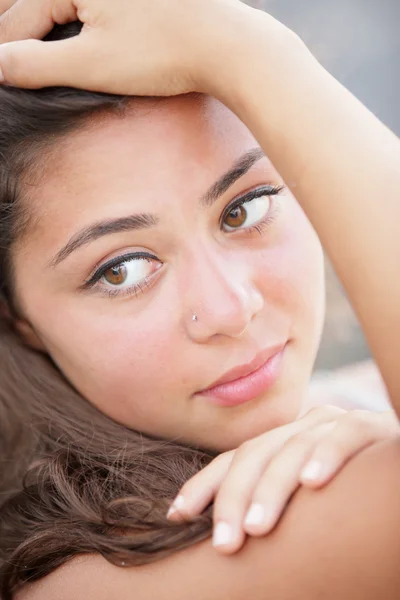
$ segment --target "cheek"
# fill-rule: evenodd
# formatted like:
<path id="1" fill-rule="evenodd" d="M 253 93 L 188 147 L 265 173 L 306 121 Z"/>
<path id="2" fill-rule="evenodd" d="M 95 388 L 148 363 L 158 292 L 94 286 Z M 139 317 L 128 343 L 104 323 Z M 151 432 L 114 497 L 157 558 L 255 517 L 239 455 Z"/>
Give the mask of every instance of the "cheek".
<path id="1" fill-rule="evenodd" d="M 293 198 L 289 202 L 285 210 L 283 222 L 273 246 L 265 249 L 260 253 L 259 261 L 258 279 L 259 287 L 267 301 L 278 307 L 291 317 L 294 335 L 304 335 L 304 328 L 309 338 L 314 333 L 318 335 L 322 327 L 325 293 L 323 252 L 317 235 L 300 207 Z"/>
<path id="2" fill-rule="evenodd" d="M 104 315 L 91 311 L 87 313 L 70 310 L 66 319 L 59 313 L 51 328 L 47 328 L 46 344 L 55 362 L 79 392 L 102 411 L 117 420 L 144 427 L 151 422 L 154 414 L 159 421 L 163 396 L 173 393 L 180 382 L 173 378 L 171 374 L 178 372 L 177 354 L 170 351 L 172 340 L 175 347 L 179 340 L 173 338 L 175 329 L 169 320 L 152 313 L 137 320 L 125 309 L 121 315 L 117 310 L 110 310 Z"/>

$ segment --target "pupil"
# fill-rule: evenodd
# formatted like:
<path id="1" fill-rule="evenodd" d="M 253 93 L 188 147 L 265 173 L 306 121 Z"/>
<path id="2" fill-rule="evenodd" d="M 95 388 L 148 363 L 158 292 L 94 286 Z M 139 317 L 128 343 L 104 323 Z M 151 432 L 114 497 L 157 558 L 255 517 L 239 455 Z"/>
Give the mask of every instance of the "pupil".
<path id="1" fill-rule="evenodd" d="M 229 213 L 226 219 L 226 223 L 229 227 L 233 227 L 233 228 L 242 226 L 245 222 L 247 216 L 245 208 L 242 206 L 237 206 Z"/>
<path id="2" fill-rule="evenodd" d="M 126 267 L 123 265 L 118 265 L 113 267 L 106 271 L 104 275 L 104 279 L 109 283 L 113 285 L 121 285 L 125 281 L 127 273 Z"/>

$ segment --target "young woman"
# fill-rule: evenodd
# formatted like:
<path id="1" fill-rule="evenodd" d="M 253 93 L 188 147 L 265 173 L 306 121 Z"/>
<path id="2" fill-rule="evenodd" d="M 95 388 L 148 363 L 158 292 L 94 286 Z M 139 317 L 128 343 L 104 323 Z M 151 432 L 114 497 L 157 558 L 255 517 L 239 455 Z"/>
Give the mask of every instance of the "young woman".
<path id="1" fill-rule="evenodd" d="M 0 63 L 6 83 L 31 87 L 65 85 L 154 98 L 122 98 L 58 88 L 33 92 L 2 89 L 2 245 L 3 309 L 10 327 L 3 337 L 3 402 L 13 438 L 21 432 L 22 441 L 4 446 L 21 454 L 7 482 L 2 514 L 5 598 L 22 582 L 42 577 L 75 555 L 84 554 L 39 583 L 21 589 L 21 597 L 76 598 L 140 597 L 259 598 L 327 597 L 395 598 L 398 588 L 399 462 L 398 424 L 391 414 L 346 413 L 332 408 L 295 419 L 304 406 L 323 315 L 322 253 L 316 234 L 289 190 L 293 190 L 329 251 L 359 313 L 394 403 L 400 392 L 396 366 L 398 316 L 394 261 L 399 142 L 317 64 L 298 39 L 276 22 L 236 1 L 185 2 L 132 2 L 65 2 L 4 3 L 3 41 L 46 35 L 55 22 L 84 21 L 84 31 L 71 41 L 15 43 L 0 48 Z M 272 529 L 299 482 L 323 486 L 349 457 L 374 441 L 393 439 L 362 454 L 325 490 L 313 495 L 297 494 L 283 522 L 268 539 L 253 540 L 235 557 L 220 557 L 206 541 L 156 564 L 123 571 L 98 556 L 123 566 L 153 561 L 209 536 L 211 502 L 214 498 L 214 542 L 225 554 L 242 547 L 245 534 L 263 536 Z M 385 269 L 376 272 L 370 259 L 371 233 L 380 220 L 373 255 L 384 258 Z M 167 521 L 166 510 L 182 483 L 208 463 L 178 496 Z M 375 307 L 374 286 L 382 290 L 382 315 Z M 360 177 L 374 166 L 379 184 Z M 377 192 L 385 194 L 385 210 L 376 211 Z M 381 485 L 369 488 L 377 472 Z M 13 329 L 25 342 L 19 347 Z M 179 519 L 204 514 L 185 523 Z M 155 95 L 177 96 L 160 100 Z"/>

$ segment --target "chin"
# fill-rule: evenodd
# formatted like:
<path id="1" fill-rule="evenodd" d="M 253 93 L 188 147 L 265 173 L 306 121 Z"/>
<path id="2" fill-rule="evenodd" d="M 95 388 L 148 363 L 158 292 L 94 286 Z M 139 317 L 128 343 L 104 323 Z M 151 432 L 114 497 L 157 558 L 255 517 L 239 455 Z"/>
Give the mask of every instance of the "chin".
<path id="1" fill-rule="evenodd" d="M 300 406 L 296 404 L 279 411 L 275 410 L 272 415 L 259 404 L 257 409 L 245 414 L 238 415 L 236 422 L 230 421 L 219 427 L 224 432 L 212 439 L 203 440 L 198 443 L 200 447 L 215 452 L 226 452 L 237 448 L 244 443 L 249 440 L 264 434 L 271 430 L 294 421 L 297 417 L 300 410 Z"/>

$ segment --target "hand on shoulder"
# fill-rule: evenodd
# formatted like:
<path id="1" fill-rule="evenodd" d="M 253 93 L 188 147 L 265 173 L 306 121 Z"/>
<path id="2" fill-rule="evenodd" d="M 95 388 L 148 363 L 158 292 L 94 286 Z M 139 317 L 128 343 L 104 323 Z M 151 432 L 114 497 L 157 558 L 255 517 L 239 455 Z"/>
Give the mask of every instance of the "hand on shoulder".
<path id="1" fill-rule="evenodd" d="M 280 524 L 270 536 L 261 538 L 250 538 L 240 552 L 232 556 L 219 555 L 208 540 L 151 565 L 129 568 L 120 568 L 112 565 L 99 556 L 78 557 L 41 581 L 26 586 L 15 596 L 16 600 L 107 600 L 113 597 L 123 600 L 154 600 L 220 600 L 225 597 L 234 600 L 277 598 L 288 600 L 298 600 L 299 596 L 312 600 L 374 600 L 378 598 L 397 600 L 400 587 L 400 571 L 398 567 L 400 559 L 400 506 L 398 500 L 400 492 L 400 439 L 369 447 L 348 463 L 331 485 L 317 492 L 303 488 L 296 494 Z"/>

